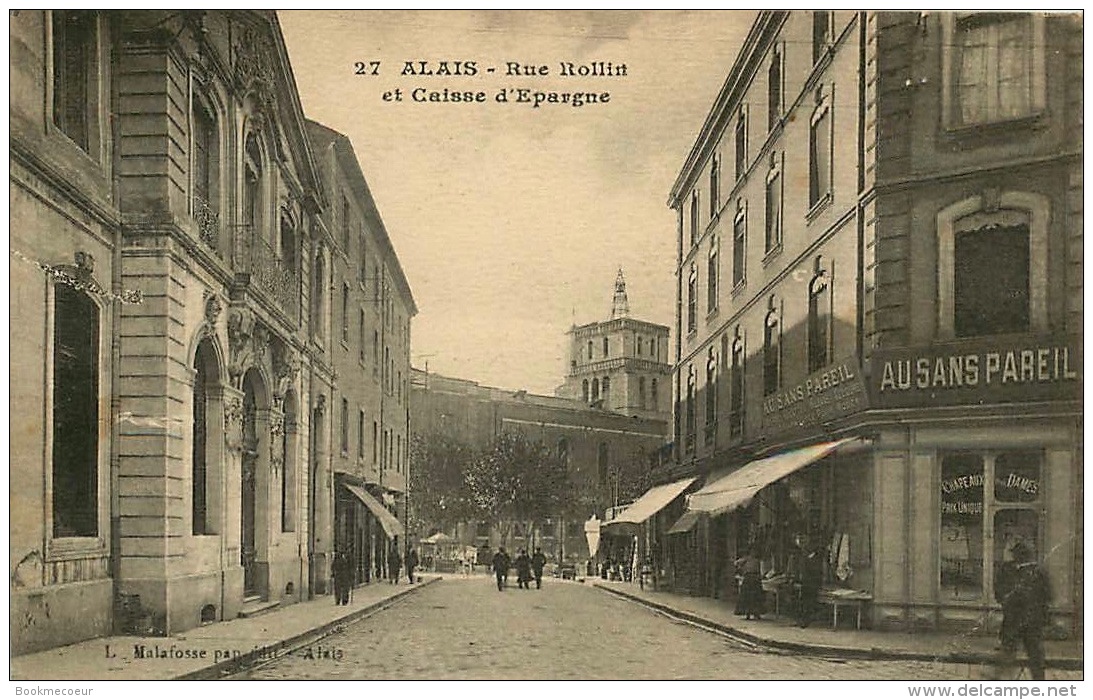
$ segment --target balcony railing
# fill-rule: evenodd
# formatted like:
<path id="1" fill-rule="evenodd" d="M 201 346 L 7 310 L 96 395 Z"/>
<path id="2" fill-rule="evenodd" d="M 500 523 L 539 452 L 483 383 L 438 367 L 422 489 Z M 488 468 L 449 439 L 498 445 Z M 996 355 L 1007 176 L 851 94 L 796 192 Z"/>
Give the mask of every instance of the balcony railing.
<path id="1" fill-rule="evenodd" d="M 286 266 L 278 253 L 258 230 L 249 225 L 241 225 L 237 232 L 233 265 L 236 271 L 246 273 L 249 277 L 250 282 L 259 292 L 264 294 L 290 318 L 296 319 L 298 312 L 298 291 L 299 287 L 297 271 Z"/>
<path id="2" fill-rule="evenodd" d="M 193 217 L 197 224 L 200 239 L 213 250 L 219 253 L 220 237 L 220 227 L 219 214 L 210 207 L 209 203 L 199 197 L 194 197 L 193 202 Z"/>

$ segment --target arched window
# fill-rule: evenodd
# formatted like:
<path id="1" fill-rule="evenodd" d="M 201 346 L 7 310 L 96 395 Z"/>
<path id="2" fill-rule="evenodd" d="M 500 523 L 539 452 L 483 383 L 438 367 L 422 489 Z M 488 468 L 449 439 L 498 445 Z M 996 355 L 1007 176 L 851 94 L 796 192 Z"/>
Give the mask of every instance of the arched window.
<path id="1" fill-rule="evenodd" d="M 217 119 L 213 110 L 209 108 L 202 97 L 195 95 L 193 100 L 192 117 L 193 147 L 192 180 L 192 210 L 202 240 L 215 249 L 219 242 L 219 214 L 220 202 L 219 179 L 219 139 Z"/>
<path id="2" fill-rule="evenodd" d="M 214 534 L 213 524 L 215 519 L 216 485 L 210 477 L 210 458 L 216 453 L 210 449 L 209 431 L 217 424 L 210 416 L 211 401 L 210 396 L 219 381 L 219 373 L 217 359 L 211 340 L 205 337 L 200 343 L 195 354 L 194 369 L 192 424 L 192 534 L 197 535 Z"/>
<path id="3" fill-rule="evenodd" d="M 598 378 L 593 378 L 591 385 L 591 400 L 594 402 L 600 399 L 600 387 Z"/>
<path id="4" fill-rule="evenodd" d="M 311 295 L 312 315 L 311 321 L 312 327 L 312 334 L 315 338 L 323 339 L 324 302 L 326 290 L 324 253 L 320 250 L 315 257 L 313 272 L 313 286 Z"/>
<path id="5" fill-rule="evenodd" d="M 99 427 L 99 308 L 89 296 L 66 283 L 58 282 L 54 287 L 52 377 L 52 516 L 54 537 L 93 537 L 98 535 Z"/>
<path id="6" fill-rule="evenodd" d="M 249 229 L 250 236 L 258 236 L 263 224 L 262 207 L 262 177 L 263 173 L 261 151 L 257 137 L 254 133 L 249 133 L 246 139 L 244 153 L 243 204 L 243 217 L 244 223 Z"/>
<path id="7" fill-rule="evenodd" d="M 640 335 L 636 337 L 636 347 L 637 355 L 640 356 L 643 354 L 643 340 Z"/>
<path id="8" fill-rule="evenodd" d="M 603 341 L 603 355 L 606 359 L 609 355 L 609 338 L 604 336 Z"/>
<path id="9" fill-rule="evenodd" d="M 593 341 L 588 339 L 587 344 L 588 359 L 590 362 L 593 358 Z"/>
<path id="10" fill-rule="evenodd" d="M 714 347 L 709 347 L 706 370 L 705 399 L 705 444 L 711 444 L 714 435 L 716 424 L 717 399 L 716 392 L 717 370 L 717 362 Z"/>

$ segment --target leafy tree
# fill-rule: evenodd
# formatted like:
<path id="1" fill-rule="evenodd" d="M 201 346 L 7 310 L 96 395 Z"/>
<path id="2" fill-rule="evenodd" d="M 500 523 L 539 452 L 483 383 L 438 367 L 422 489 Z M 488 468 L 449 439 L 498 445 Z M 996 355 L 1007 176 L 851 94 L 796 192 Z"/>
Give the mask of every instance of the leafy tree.
<path id="1" fill-rule="evenodd" d="M 535 523 L 566 513 L 571 506 L 575 490 L 566 464 L 556 453 L 541 442 L 530 440 L 519 431 L 499 434 L 492 443 L 472 461 L 465 475 L 466 486 L 475 520 L 491 522 L 498 528 L 503 540 L 507 540 L 513 524 L 517 522 L 527 523 L 527 532 L 532 532 Z"/>
<path id="2" fill-rule="evenodd" d="M 451 436 L 440 433 L 414 434 L 411 440 L 410 449 L 411 468 L 409 472 L 409 486 L 411 510 L 409 524 L 412 531 L 426 535 L 426 529 L 437 529 L 446 530 L 471 516 L 474 510 L 470 502 L 465 474 L 475 458 L 474 449 Z"/>

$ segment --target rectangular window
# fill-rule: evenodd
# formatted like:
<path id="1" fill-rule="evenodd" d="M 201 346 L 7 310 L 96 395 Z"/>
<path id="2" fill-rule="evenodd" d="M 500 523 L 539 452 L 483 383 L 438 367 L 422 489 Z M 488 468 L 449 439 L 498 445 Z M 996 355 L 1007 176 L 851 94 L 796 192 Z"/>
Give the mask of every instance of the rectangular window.
<path id="1" fill-rule="evenodd" d="M 720 198 L 720 158 L 715 154 L 711 161 L 710 174 L 710 216 L 711 220 L 717 216 L 719 208 Z"/>
<path id="2" fill-rule="evenodd" d="M 349 287 L 348 283 L 343 283 L 342 296 L 342 338 L 343 342 L 349 342 Z"/>
<path id="3" fill-rule="evenodd" d="M 764 333 L 764 353 L 763 362 L 764 396 L 770 395 L 778 391 L 780 387 L 780 342 L 781 338 L 780 325 L 776 312 L 770 312 L 766 318 Z"/>
<path id="4" fill-rule="evenodd" d="M 718 304 L 718 247 L 716 244 L 711 247 L 708 260 L 707 287 L 707 313 L 711 312 L 717 308 Z"/>
<path id="5" fill-rule="evenodd" d="M 717 414 L 717 389 L 716 362 L 711 348 L 709 359 L 707 363 L 705 391 L 705 414 L 704 445 L 713 444 L 716 432 Z"/>
<path id="6" fill-rule="evenodd" d="M 365 415 L 363 410 L 360 410 L 358 416 L 358 449 L 357 454 L 358 458 L 363 459 L 365 454 Z"/>
<path id="7" fill-rule="evenodd" d="M 765 252 L 770 252 L 774 250 L 781 244 L 783 203 L 782 198 L 782 185 L 781 174 L 779 170 L 772 170 L 767 177 L 765 200 Z"/>
<path id="8" fill-rule="evenodd" d="M 812 58 L 814 64 L 819 61 L 821 57 L 825 55 L 826 51 L 832 42 L 832 19 L 833 15 L 831 11 L 813 11 L 813 27 Z"/>
<path id="9" fill-rule="evenodd" d="M 689 366 L 688 371 L 686 401 L 686 436 L 685 449 L 688 454 L 693 453 L 695 448 L 696 422 L 696 411 L 695 404 L 696 382 L 695 372 L 693 366 Z"/>
<path id="10" fill-rule="evenodd" d="M 747 126 L 746 113 L 742 110 L 737 117 L 735 128 L 735 176 L 737 180 L 743 177 L 746 171 L 748 163 L 747 152 Z"/>
<path id="11" fill-rule="evenodd" d="M 743 205 L 739 205 L 734 221 L 733 234 L 733 287 L 736 288 L 744 282 L 745 274 L 746 218 L 746 211 Z"/>
<path id="12" fill-rule="evenodd" d="M 380 355 L 379 350 L 379 337 L 378 330 L 374 330 L 373 335 L 373 377 L 376 377 L 378 373 L 378 367 Z"/>
<path id="13" fill-rule="evenodd" d="M 378 424 L 375 420 L 373 423 L 372 442 L 372 460 L 373 466 L 375 466 L 378 458 L 377 454 L 379 445 L 378 446 L 379 439 Z"/>
<path id="14" fill-rule="evenodd" d="M 341 432 L 340 436 L 341 440 L 341 451 L 344 456 L 348 455 L 349 449 L 349 404 L 347 399 L 343 397 L 341 407 Z"/>
<path id="15" fill-rule="evenodd" d="M 977 13 L 958 21 L 955 39 L 959 55 L 954 67 L 957 73 L 955 83 L 959 121 L 964 125 L 1019 118 L 1033 113 L 1032 77 L 1034 50 L 1032 43 L 1032 24 L 1030 16 L 1024 13 Z"/>
<path id="16" fill-rule="evenodd" d="M 776 47 L 772 53 L 771 60 L 768 70 L 768 130 L 772 130 L 778 124 L 782 114 L 782 78 L 781 53 Z"/>
<path id="17" fill-rule="evenodd" d="M 688 332 L 692 332 L 696 331 L 697 325 L 696 301 L 697 291 L 697 269 L 692 265 L 688 281 L 687 312 Z"/>
<path id="18" fill-rule="evenodd" d="M 737 437 L 743 434 L 745 404 L 744 399 L 744 386 L 745 361 L 743 343 L 738 340 L 733 344 L 730 383 L 730 437 Z"/>
<path id="19" fill-rule="evenodd" d="M 954 331 L 957 337 L 966 337 L 1027 332 L 1030 326 L 1029 301 L 1029 230 L 1027 225 L 1010 226 L 987 226 L 977 230 L 958 232 L 955 237 L 954 252 Z"/>
<path id="20" fill-rule="evenodd" d="M 342 242 L 344 251 L 348 256 L 350 248 L 350 206 L 347 198 L 343 196 L 342 201 Z"/>
<path id="21" fill-rule="evenodd" d="M 809 142 L 810 146 L 809 156 L 810 174 L 809 180 L 810 188 L 809 206 L 814 207 L 831 193 L 831 111 L 829 106 L 826 102 L 819 105 L 814 113 L 811 121 Z"/>
<path id="22" fill-rule="evenodd" d="M 92 79 L 97 39 L 95 11 L 55 10 L 52 14 L 53 104 L 53 120 L 57 127 L 84 151 L 90 151 L 91 118 L 90 111 L 95 104 Z"/>
<path id="23" fill-rule="evenodd" d="M 52 470 L 52 513 L 54 537 L 92 537 L 98 535 L 99 365 L 99 309 L 89 297 L 68 284 L 58 282 L 55 286 L 53 343 Z"/>
<path id="24" fill-rule="evenodd" d="M 700 217 L 699 196 L 697 190 L 692 192 L 691 207 L 691 244 L 694 245 L 700 237 Z"/>
<path id="25" fill-rule="evenodd" d="M 359 362 L 363 365 L 365 362 L 366 351 L 365 350 L 366 345 L 365 344 L 365 313 L 363 309 L 359 311 L 359 335 L 358 340 Z"/>
<path id="26" fill-rule="evenodd" d="M 359 272 L 360 280 L 360 284 L 363 289 L 367 287 L 367 268 L 366 240 L 362 232 L 362 234 L 359 238 L 360 264 Z"/>

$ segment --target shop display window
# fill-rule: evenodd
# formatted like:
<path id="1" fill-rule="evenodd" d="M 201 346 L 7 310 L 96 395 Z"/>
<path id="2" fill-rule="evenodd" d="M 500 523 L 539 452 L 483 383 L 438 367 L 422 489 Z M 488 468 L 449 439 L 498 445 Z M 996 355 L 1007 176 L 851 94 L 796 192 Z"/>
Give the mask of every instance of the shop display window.
<path id="1" fill-rule="evenodd" d="M 941 526 L 940 549 L 941 561 L 940 574 L 942 591 L 954 600 L 977 600 L 982 597 L 983 546 L 984 536 L 983 514 L 984 484 L 984 464 L 981 456 L 974 454 L 954 454 L 943 457 L 941 473 Z"/>

